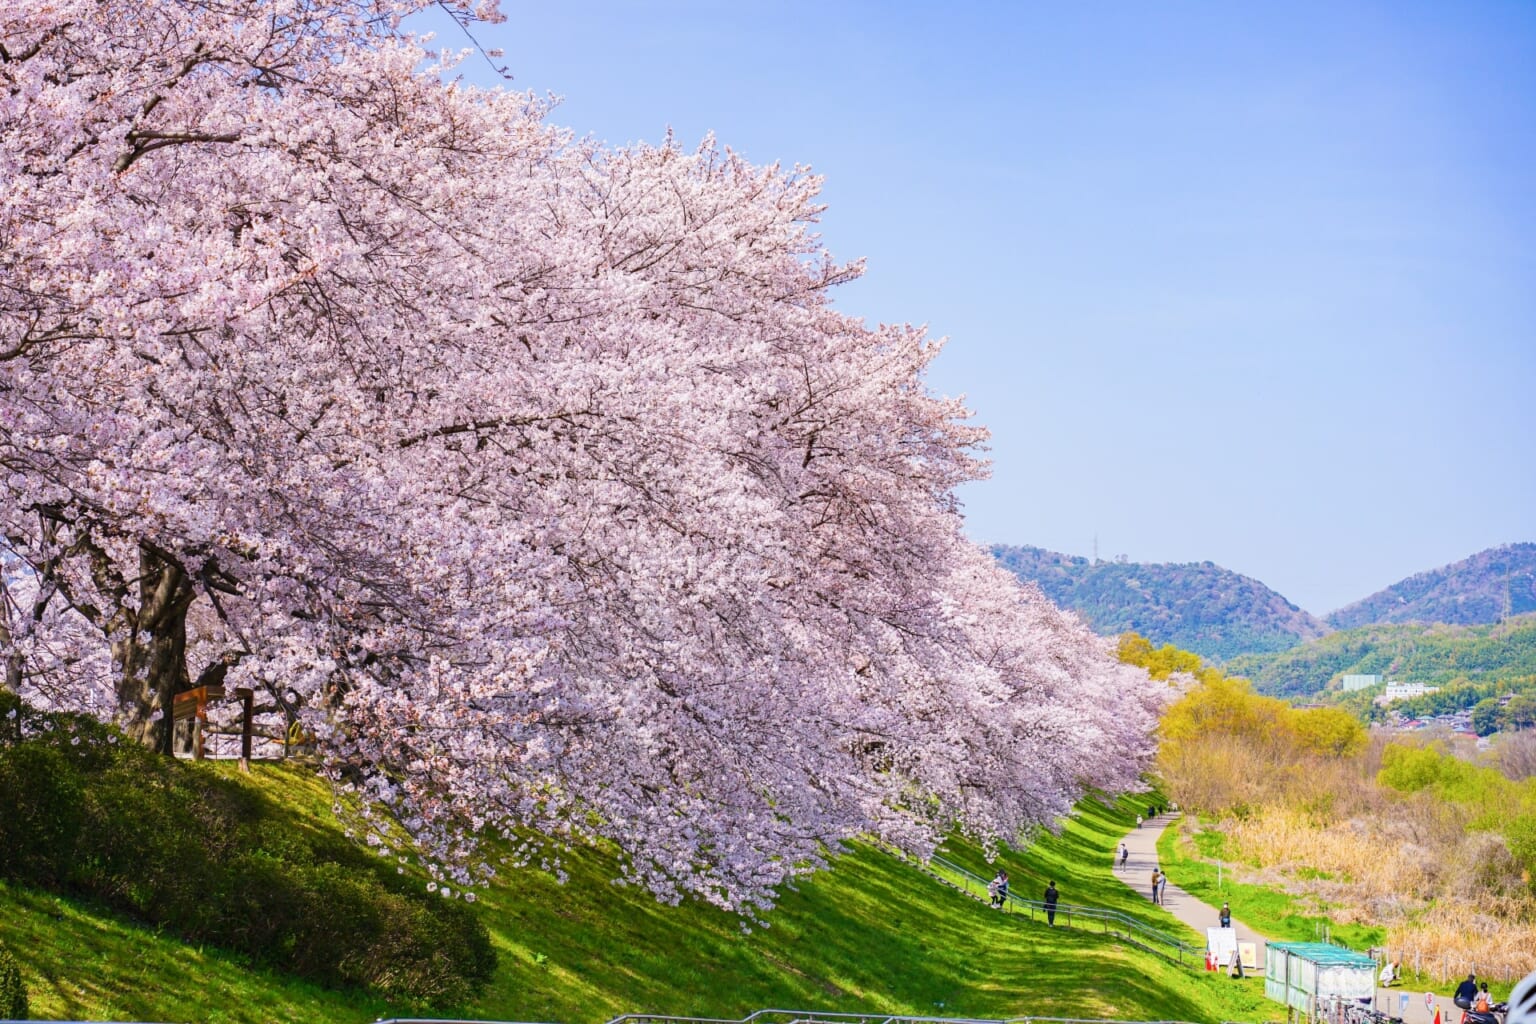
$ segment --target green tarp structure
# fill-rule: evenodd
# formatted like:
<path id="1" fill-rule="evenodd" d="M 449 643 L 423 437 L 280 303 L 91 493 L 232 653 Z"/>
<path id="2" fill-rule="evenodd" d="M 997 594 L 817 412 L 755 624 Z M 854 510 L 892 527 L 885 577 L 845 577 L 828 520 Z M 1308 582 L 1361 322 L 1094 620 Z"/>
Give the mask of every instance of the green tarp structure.
<path id="1" fill-rule="evenodd" d="M 1269 998 L 1309 1014 L 1313 1013 L 1318 1000 L 1331 997 L 1359 1000 L 1367 1004 L 1374 998 L 1377 964 L 1371 956 L 1327 943 L 1313 942 L 1269 942 L 1266 948 L 1265 994 Z"/>

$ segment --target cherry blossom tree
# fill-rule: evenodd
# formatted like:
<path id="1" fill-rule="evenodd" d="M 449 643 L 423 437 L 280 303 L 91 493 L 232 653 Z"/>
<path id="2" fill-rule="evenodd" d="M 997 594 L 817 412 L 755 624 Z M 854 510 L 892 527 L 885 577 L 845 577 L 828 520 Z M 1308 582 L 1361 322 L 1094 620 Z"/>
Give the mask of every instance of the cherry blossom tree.
<path id="1" fill-rule="evenodd" d="M 964 539 L 953 488 L 984 473 L 981 430 L 923 383 L 939 345 L 911 326 L 871 326 L 831 309 L 829 290 L 862 270 L 834 262 L 817 243 L 818 180 L 801 168 L 755 167 L 714 143 L 606 148 L 551 127 L 532 98 L 453 81 L 454 55 L 427 56 L 401 23 L 427 0 L 47 0 L 0 9 L 0 529 L 9 566 L 0 594 L 0 644 L 8 687 L 55 706 L 91 708 L 165 751 L 172 694 L 200 682 L 248 684 L 304 718 L 331 766 L 453 870 L 485 829 L 616 843 L 633 878 L 671 899 L 688 894 L 747 910 L 853 836 L 874 835 L 921 853 L 957 824 L 990 843 L 1059 817 L 1086 788 L 1129 789 L 1147 764 L 1159 687 Z M 463 17 L 495 17 L 494 6 L 451 5 Z"/>

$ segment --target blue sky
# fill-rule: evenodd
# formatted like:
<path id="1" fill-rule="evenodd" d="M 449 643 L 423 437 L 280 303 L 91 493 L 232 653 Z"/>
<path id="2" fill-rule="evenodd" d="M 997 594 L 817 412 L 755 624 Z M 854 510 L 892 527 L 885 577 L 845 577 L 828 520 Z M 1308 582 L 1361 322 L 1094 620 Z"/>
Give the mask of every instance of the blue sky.
<path id="1" fill-rule="evenodd" d="M 502 48 L 516 88 L 562 96 L 552 120 L 610 143 L 659 139 L 669 126 L 688 145 L 710 132 L 755 162 L 807 163 L 826 178 L 823 238 L 835 256 L 868 258 L 867 278 L 839 291 L 838 307 L 874 321 L 919 322 L 951 340 L 929 378 L 933 391 L 965 397 L 992 434 L 993 477 L 961 492 L 973 538 L 1067 551 L 1143 561 L 1213 561 L 1261 580 L 1320 615 L 1409 575 L 1505 542 L 1536 537 L 1536 3 L 949 3 L 503 2 L 506 24 L 476 30 L 484 46 Z"/>

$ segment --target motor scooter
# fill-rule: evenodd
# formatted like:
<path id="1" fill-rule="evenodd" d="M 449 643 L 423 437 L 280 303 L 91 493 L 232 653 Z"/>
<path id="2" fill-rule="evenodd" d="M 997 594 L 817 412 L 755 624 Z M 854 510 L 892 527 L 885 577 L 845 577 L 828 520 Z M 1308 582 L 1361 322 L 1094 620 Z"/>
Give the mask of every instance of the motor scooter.
<path id="1" fill-rule="evenodd" d="M 1479 1011 L 1472 1008 L 1464 1009 L 1459 1024 L 1505 1024 L 1505 1020 L 1508 1010 L 1508 1004 L 1504 1002 L 1492 1004 L 1488 1011 Z"/>

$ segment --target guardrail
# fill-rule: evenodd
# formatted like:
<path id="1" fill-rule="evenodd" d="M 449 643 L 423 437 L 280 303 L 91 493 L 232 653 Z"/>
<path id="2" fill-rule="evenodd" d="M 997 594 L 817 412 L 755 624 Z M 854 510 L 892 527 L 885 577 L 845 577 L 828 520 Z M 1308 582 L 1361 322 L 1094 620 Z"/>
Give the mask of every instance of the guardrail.
<path id="1" fill-rule="evenodd" d="M 1057 903 L 1055 913 L 1068 926 L 1085 921 L 1100 923 L 1102 931 L 1146 950 L 1173 958 L 1182 965 L 1187 957 L 1203 963 L 1204 950 L 1147 924 L 1127 914 L 1109 909 Z M 978 899 L 987 897 L 989 881 L 936 854 L 927 861 L 931 872 L 936 865 L 942 872 L 960 879 L 950 882 Z M 1013 912 L 1028 912 L 1032 920 L 1038 915 L 1043 917 L 1047 913 L 1044 902 L 1018 897 L 1010 890 L 1004 907 Z"/>
<path id="2" fill-rule="evenodd" d="M 916 1016 L 771 1009 L 762 1009 L 741 1018 L 717 1018 L 680 1016 L 656 1014 L 625 1014 L 610 1020 L 605 1024 L 1190 1024 L 1182 1021 L 1129 1021 L 1092 1018 L 1040 1017 L 1017 1017 L 1002 1019 Z M 375 1024 L 526 1024 L 526 1022 L 480 1021 L 451 1021 L 417 1018 L 392 1018 Z"/>
<path id="3" fill-rule="evenodd" d="M 740 1018 L 713 1018 L 647 1014 L 627 1014 L 614 1018 L 605 1024 L 1192 1024 L 1184 1021 L 1172 1020 L 1143 1021 L 1139 1020 L 1030 1016 L 1001 1019 L 915 1016 L 764 1009 Z M 504 1021 L 476 1019 L 418 1018 L 387 1018 L 375 1024 L 539 1024 L 535 1022 Z M 54 1024 L 151 1024 L 141 1022 L 60 1021 Z M 29 1024 L 25 1022 L 0 1019 L 0 1024 Z"/>

